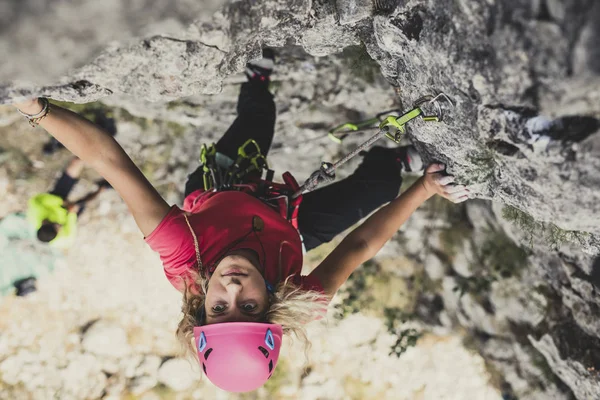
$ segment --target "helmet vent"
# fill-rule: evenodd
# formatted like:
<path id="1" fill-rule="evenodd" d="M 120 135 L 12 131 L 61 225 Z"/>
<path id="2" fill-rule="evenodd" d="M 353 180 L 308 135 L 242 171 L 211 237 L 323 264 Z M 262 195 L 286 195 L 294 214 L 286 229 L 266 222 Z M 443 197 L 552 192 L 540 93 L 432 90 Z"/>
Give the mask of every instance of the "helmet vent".
<path id="1" fill-rule="evenodd" d="M 201 352 L 206 348 L 207 342 L 204 332 L 202 332 L 198 342 L 198 351 Z"/>
<path id="2" fill-rule="evenodd" d="M 275 343 L 273 335 L 271 329 L 268 329 L 266 334 L 265 337 L 265 343 L 267 347 L 271 350 L 274 350 L 275 348 Z"/>
<path id="3" fill-rule="evenodd" d="M 269 373 L 271 373 L 273 369 L 273 363 L 272 359 L 269 363 Z"/>
<path id="4" fill-rule="evenodd" d="M 209 356 L 213 350 L 213 348 L 209 348 L 204 354 L 205 361 L 206 359 L 207 361 Z"/>
<path id="5" fill-rule="evenodd" d="M 264 347 L 260 346 L 257 348 L 262 352 L 266 359 L 267 358 L 269 357 L 269 353 Z"/>
<path id="6" fill-rule="evenodd" d="M 203 370 L 205 374 L 207 374 L 206 367 L 204 363 L 202 363 Z"/>

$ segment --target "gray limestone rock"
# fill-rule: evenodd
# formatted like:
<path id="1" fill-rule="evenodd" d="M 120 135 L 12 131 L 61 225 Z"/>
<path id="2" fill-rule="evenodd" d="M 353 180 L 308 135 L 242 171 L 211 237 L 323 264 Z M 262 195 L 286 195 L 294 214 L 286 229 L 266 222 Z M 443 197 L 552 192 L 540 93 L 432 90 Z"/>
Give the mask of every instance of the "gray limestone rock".
<path id="1" fill-rule="evenodd" d="M 530 290 L 517 279 L 511 278 L 493 284 L 490 295 L 490 300 L 492 305 L 496 311 L 495 316 L 499 319 L 505 319 L 517 323 L 529 324 L 534 327 L 544 320 L 547 304 L 547 300 L 544 295 L 538 292 Z"/>
<path id="2" fill-rule="evenodd" d="M 353 24 L 370 16 L 373 11 L 373 0 L 336 0 L 336 6 L 339 18 L 339 24 L 344 25 Z"/>
<path id="3" fill-rule="evenodd" d="M 129 387 L 129 391 L 134 395 L 138 396 L 147 391 L 151 389 L 157 385 L 158 381 L 156 376 L 143 375 L 135 378 L 130 382 Z"/>
<path id="4" fill-rule="evenodd" d="M 600 68 L 598 22 L 600 6 L 597 1 L 512 0 L 414 1 L 382 1 L 340 0 L 333 2 L 302 0 L 230 1 L 213 14 L 216 2 L 140 0 L 132 3 L 97 1 L 24 0 L 0 5 L 0 49 L 11 58 L 0 66 L 0 104 L 38 95 L 81 103 L 97 100 L 122 107 L 137 116 L 194 125 L 176 145 L 160 139 L 168 134 L 158 125 L 143 130 L 124 120 L 132 134 L 120 140 L 128 150 L 166 165 L 162 156 L 177 160 L 177 169 L 160 165 L 152 170 L 158 183 L 170 186 L 184 178 L 190 160 L 197 160 L 197 141 L 213 139 L 220 128 L 234 118 L 238 78 L 247 61 L 259 57 L 262 46 L 278 47 L 292 65 L 280 65 L 273 80 L 292 82 L 277 95 L 286 99 L 277 128 L 287 136 L 271 151 L 280 169 L 296 168 L 308 176 L 308 155 L 295 147 L 319 139 L 317 133 L 336 122 L 326 112 L 342 109 L 353 117 L 401 103 L 406 110 L 424 94 L 445 92 L 452 103 L 444 103 L 445 118 L 442 123 L 411 122 L 408 135 L 427 162 L 437 160 L 447 164 L 447 171 L 474 188 L 473 197 L 483 199 L 464 210 L 471 229 L 457 255 L 448 254 L 437 233 L 448 224 L 417 212 L 406 227 L 404 253 L 424 261 L 429 276 L 440 284 L 436 294 L 443 300 L 443 324 L 463 327 L 480 338 L 479 351 L 496 365 L 519 398 L 596 398 L 600 397 L 597 372 L 598 355 L 600 216 Z M 512 278 L 492 276 L 493 283 L 460 296 L 459 283 L 489 273 L 477 263 L 491 231 L 527 248 L 526 261 Z M 104 358 L 130 354 L 125 331 L 101 322 L 92 326 L 83 336 L 83 349 Z M 177 390 L 186 389 L 197 376 L 185 361 L 176 358 L 162 364 L 157 380 Z M 360 74 L 373 67 L 383 75 L 370 83 L 340 75 L 340 59 L 348 70 Z M 138 359 L 129 374 L 139 392 L 154 382 L 153 373 L 137 373 Z M 318 142 L 309 149 L 311 157 L 333 158 L 343 150 Z M 517 226 L 501 217 L 505 204 L 523 212 Z M 300 121 L 316 99 L 324 114 L 318 121 Z M 339 53 L 352 45 L 370 57 L 345 60 Z M 2 368 L 22 368 L 19 359 L 7 358 Z M 0 124 L 10 124 L 15 118 L 2 110 Z M 80 359 L 95 380 L 98 368 Z M 442 262 L 453 264 L 455 272 L 444 271 Z M 7 374 L 10 382 L 20 381 Z"/>
<path id="5" fill-rule="evenodd" d="M 598 379 L 598 373 L 593 367 L 584 365 L 580 361 L 574 360 L 566 356 L 562 355 L 551 335 L 546 334 L 538 340 L 530 338 L 532 345 L 543 354 L 553 372 L 559 376 L 562 381 L 566 383 L 578 399 L 589 399 L 596 398 L 600 392 L 600 383 Z"/>
<path id="6" fill-rule="evenodd" d="M 0 81 L 4 83 L 19 79 L 34 84 L 43 85 L 66 74 L 71 70 L 88 63 L 99 55 L 105 48 L 156 34 L 182 33 L 193 20 L 209 17 L 220 4 L 219 0 L 211 1 L 175 0 L 166 2 L 150 0 L 130 2 L 121 2 L 117 0 L 108 0 L 101 2 L 88 1 L 34 0 L 24 0 L 15 2 L 4 2 L 0 8 L 0 49 L 3 54 L 10 54 L 10 62 L 4 62 L 0 68 Z"/>
<path id="7" fill-rule="evenodd" d="M 75 61 L 66 57 L 62 63 L 72 69 L 58 78 L 48 75 L 43 83 L 33 83 L 33 72 L 7 70 L 1 75 L 0 102 L 7 102 L 25 95 L 46 95 L 57 99 L 85 102 L 117 94 L 146 100 L 163 102 L 201 93 L 219 93 L 228 74 L 242 71 L 246 61 L 259 55 L 261 46 L 279 47 L 296 42 L 310 53 L 321 56 L 337 52 L 361 40 L 389 83 L 401 89 L 402 102 L 407 106 L 424 94 L 445 92 L 455 106 L 442 125 L 415 123 L 410 135 L 427 160 L 442 159 L 462 181 L 478 185 L 476 196 L 501 202 L 517 207 L 543 222 L 551 222 L 564 229 L 589 232 L 587 251 L 597 250 L 600 221 L 599 181 L 595 173 L 600 167 L 600 154 L 590 146 L 581 146 L 573 152 L 570 138 L 581 140 L 597 131 L 599 126 L 572 126 L 554 135 L 550 153 L 535 154 L 528 150 L 527 138 L 522 135 L 524 123 L 532 116 L 545 113 L 554 117 L 564 117 L 562 94 L 569 86 L 570 105 L 600 94 L 600 85 L 590 77 L 596 74 L 594 52 L 594 35 L 587 33 L 578 48 L 593 58 L 578 62 L 578 75 L 572 75 L 572 41 L 582 29 L 595 30 L 592 20 L 598 6 L 590 13 L 550 2 L 536 5 L 508 0 L 493 3 L 470 0 L 456 8 L 415 2 L 402 3 L 382 15 L 367 16 L 367 2 L 339 1 L 336 8 L 316 1 L 231 2 L 211 18 L 197 19 L 188 29 L 145 36 L 140 39 L 98 45 L 102 50 Z M 593 109 L 580 108 L 568 114 L 592 116 Z M 98 11 L 90 6 L 78 12 L 79 19 Z M 12 49 L 16 58 L 27 52 L 25 47 Z M 362 19 L 355 28 L 340 23 Z M 41 48 L 39 56 L 55 51 Z M 585 75 L 588 84 L 582 87 L 580 77 Z M 182 21 L 189 22 L 194 9 Z M 5 35 L 0 42 L 6 44 L 9 36 Z M 57 8 L 60 2 L 48 2 Z"/>
<path id="8" fill-rule="evenodd" d="M 101 320 L 96 322 L 84 332 L 82 340 L 82 346 L 84 350 L 95 355 L 107 357 L 120 357 L 126 355 L 131 351 L 125 330 L 119 325 L 108 321 Z"/>
<path id="9" fill-rule="evenodd" d="M 437 256 L 433 254 L 429 254 L 424 261 L 424 267 L 426 272 L 430 279 L 436 281 L 440 280 L 444 277 L 445 273 L 445 266 L 441 260 Z"/>
<path id="10" fill-rule="evenodd" d="M 193 365 L 190 360 L 186 360 L 179 358 L 173 358 L 164 362 L 160 367 L 158 371 L 158 381 L 175 391 L 183 391 L 191 387 L 193 383 L 197 380 L 200 373 L 201 373 L 195 363 Z"/>

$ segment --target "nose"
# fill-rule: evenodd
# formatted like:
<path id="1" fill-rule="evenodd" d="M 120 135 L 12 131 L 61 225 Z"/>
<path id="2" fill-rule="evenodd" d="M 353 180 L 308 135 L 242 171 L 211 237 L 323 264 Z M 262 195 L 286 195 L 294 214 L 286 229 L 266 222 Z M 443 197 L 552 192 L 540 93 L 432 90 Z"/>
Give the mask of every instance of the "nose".
<path id="1" fill-rule="evenodd" d="M 239 293 L 242 291 L 243 287 L 240 280 L 236 278 L 231 278 L 225 285 L 227 292 L 234 295 Z"/>

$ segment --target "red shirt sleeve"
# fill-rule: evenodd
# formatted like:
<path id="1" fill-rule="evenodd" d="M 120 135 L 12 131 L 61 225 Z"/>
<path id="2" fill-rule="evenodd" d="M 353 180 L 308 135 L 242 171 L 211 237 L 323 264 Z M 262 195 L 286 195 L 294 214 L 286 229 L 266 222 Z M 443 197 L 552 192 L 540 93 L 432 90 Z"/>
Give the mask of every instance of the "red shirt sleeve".
<path id="1" fill-rule="evenodd" d="M 180 291 L 184 290 L 183 279 L 193 279 L 192 269 L 195 264 L 196 256 L 194 242 L 184 217 L 183 211 L 176 206 L 172 206 L 169 212 L 155 229 L 145 240 L 152 250 L 156 251 L 159 255 L 162 262 L 166 276 L 174 287 Z"/>
<path id="2" fill-rule="evenodd" d="M 294 283 L 302 288 L 302 289 L 307 290 L 316 291 L 324 294 L 324 289 L 321 283 L 317 277 L 309 275 L 305 276 L 296 275 L 294 278 Z M 327 306 L 330 300 L 323 300 L 323 307 L 322 312 L 324 316 L 327 312 Z M 322 319 L 322 315 L 318 317 L 316 317 L 316 321 Z"/>
<path id="3" fill-rule="evenodd" d="M 308 290 L 315 291 L 322 293 L 324 293 L 324 289 L 321 283 L 317 277 L 309 275 L 305 276 L 296 275 L 294 278 L 294 283 L 299 286 L 304 290 Z"/>

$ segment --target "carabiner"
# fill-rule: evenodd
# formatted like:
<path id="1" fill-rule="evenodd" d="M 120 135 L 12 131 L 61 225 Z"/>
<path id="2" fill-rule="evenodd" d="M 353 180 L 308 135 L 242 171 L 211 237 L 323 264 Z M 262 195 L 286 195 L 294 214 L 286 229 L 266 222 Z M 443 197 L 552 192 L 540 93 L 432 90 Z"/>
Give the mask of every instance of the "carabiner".
<path id="1" fill-rule="evenodd" d="M 378 127 L 382 130 L 386 130 L 386 137 L 398 144 L 399 144 L 405 132 L 405 125 L 410 121 L 422 115 L 422 110 L 418 107 L 411 110 L 399 117 L 389 116 L 383 121 L 381 123 Z M 393 133 L 390 131 L 390 127 L 396 128 Z"/>
<path id="2" fill-rule="evenodd" d="M 243 145 L 238 148 L 238 156 L 242 157 L 243 158 L 251 158 L 255 156 L 257 154 L 261 154 L 261 150 L 260 147 L 257 142 L 253 139 L 248 139 Z M 246 149 L 249 145 L 253 145 L 254 147 L 254 151 L 250 152 L 246 151 Z"/>
<path id="3" fill-rule="evenodd" d="M 339 144 L 351 133 L 364 129 L 381 122 L 383 117 L 392 113 L 398 113 L 401 111 L 397 109 L 391 109 L 379 113 L 374 117 L 366 120 L 355 122 L 348 122 L 335 127 L 331 129 L 328 133 L 328 137 L 333 141 Z M 337 133 L 342 133 L 341 137 L 336 136 Z"/>

